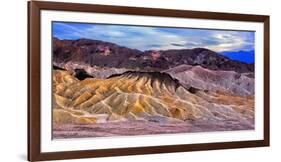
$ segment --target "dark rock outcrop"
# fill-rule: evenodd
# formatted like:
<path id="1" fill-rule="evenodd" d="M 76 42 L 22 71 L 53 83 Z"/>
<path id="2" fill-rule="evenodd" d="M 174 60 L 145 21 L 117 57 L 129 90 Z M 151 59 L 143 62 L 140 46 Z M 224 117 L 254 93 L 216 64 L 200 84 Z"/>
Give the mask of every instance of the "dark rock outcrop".
<path id="1" fill-rule="evenodd" d="M 84 69 L 75 69 L 75 75 L 74 75 L 77 79 L 82 80 L 86 79 L 87 78 L 94 78 L 92 76 L 87 73 Z"/>

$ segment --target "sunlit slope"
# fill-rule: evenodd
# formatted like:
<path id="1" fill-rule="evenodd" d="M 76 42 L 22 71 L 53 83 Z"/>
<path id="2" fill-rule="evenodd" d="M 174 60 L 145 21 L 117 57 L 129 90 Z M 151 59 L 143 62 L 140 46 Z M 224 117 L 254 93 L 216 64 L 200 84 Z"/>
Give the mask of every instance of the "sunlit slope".
<path id="1" fill-rule="evenodd" d="M 53 102 L 53 119 L 54 123 L 90 123 L 126 120 L 143 120 L 170 121 L 175 120 L 179 121 L 192 120 L 238 120 L 246 123 L 252 120 L 254 116 L 254 97 L 244 97 L 232 95 L 225 92 L 215 92 L 200 90 L 193 88 L 186 89 L 176 80 L 166 73 L 152 72 L 126 72 L 120 75 L 116 75 L 106 79 L 99 79 L 89 78 L 80 81 L 66 71 L 58 70 L 53 70 L 53 93 L 54 97 Z"/>

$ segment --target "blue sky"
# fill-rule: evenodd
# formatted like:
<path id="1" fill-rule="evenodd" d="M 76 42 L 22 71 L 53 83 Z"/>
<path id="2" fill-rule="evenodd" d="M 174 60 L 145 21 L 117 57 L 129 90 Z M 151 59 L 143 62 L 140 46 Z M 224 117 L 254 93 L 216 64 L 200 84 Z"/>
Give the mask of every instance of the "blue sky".
<path id="1" fill-rule="evenodd" d="M 154 27 L 137 26 L 115 25 L 110 25 L 78 23 L 58 22 L 53 22 L 53 36 L 62 39 L 75 39 L 84 38 L 100 40 L 115 43 L 119 45 L 141 50 L 143 51 L 153 49 L 157 50 L 176 49 L 181 49 L 201 47 L 206 48 L 213 50 L 217 52 L 232 51 L 254 51 L 254 32 L 238 31 L 216 30 L 209 30 L 185 28 Z"/>

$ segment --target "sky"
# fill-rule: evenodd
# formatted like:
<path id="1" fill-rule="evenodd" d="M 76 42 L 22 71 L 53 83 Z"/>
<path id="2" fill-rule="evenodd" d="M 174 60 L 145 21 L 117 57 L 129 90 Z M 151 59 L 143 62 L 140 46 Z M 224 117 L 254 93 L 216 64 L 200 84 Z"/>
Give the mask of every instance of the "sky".
<path id="1" fill-rule="evenodd" d="M 53 36 L 62 39 L 69 39 L 74 40 L 84 38 L 99 40 L 110 42 L 123 46 L 144 51 L 147 50 L 156 50 L 179 49 L 188 49 L 200 47 L 209 49 L 221 53 L 227 51 L 237 52 L 242 51 L 254 51 L 254 32 L 246 31 L 213 30 L 203 29 L 182 28 L 160 27 L 135 26 L 121 25 L 97 24 L 63 22 L 53 22 Z"/>

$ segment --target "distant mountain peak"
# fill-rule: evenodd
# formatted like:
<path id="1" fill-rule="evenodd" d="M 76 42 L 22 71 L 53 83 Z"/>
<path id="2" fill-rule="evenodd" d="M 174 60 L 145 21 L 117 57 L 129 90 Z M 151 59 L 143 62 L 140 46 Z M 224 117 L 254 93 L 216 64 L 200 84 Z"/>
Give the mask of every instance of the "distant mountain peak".
<path id="1" fill-rule="evenodd" d="M 227 51 L 221 52 L 222 55 L 230 59 L 245 63 L 249 64 L 253 64 L 255 61 L 255 52 L 254 50 L 250 50 L 246 51 L 244 50 L 241 50 L 237 51 Z"/>

